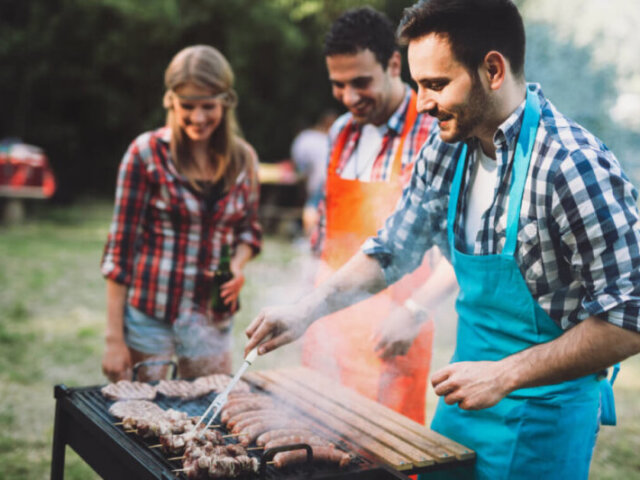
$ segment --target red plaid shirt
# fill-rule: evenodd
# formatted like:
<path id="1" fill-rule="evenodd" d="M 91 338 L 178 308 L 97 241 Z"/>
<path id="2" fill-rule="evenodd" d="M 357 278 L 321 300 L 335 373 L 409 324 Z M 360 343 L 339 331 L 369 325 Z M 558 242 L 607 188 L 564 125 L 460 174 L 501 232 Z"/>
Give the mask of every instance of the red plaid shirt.
<path id="1" fill-rule="evenodd" d="M 370 181 L 388 181 L 391 177 L 393 162 L 399 147 L 411 96 L 411 88 L 405 84 L 405 97 L 400 105 L 387 121 L 386 125 L 387 129 L 382 141 L 381 147 L 373 164 Z M 402 178 L 403 186 L 408 184 L 411 175 L 415 157 L 427 139 L 434 118 L 426 114 L 418 114 L 415 122 L 408 134 L 403 146 L 402 157 Z M 342 172 L 357 146 L 361 136 L 362 126 L 357 124 L 353 119 L 352 114 L 348 112 L 336 120 L 330 131 L 330 158 L 338 138 L 346 128 L 350 129 L 336 170 L 338 174 Z M 318 226 L 311 236 L 312 250 L 318 254 L 322 251 L 325 235 L 326 202 L 324 196 L 318 206 L 320 217 Z"/>
<path id="2" fill-rule="evenodd" d="M 258 178 L 251 179 L 246 171 L 240 174 L 235 184 L 209 208 L 203 196 L 194 191 L 185 177 L 180 174 L 171 160 L 169 147 L 170 131 L 165 127 L 139 136 L 131 145 L 123 158 L 118 175 L 114 213 L 102 261 L 101 270 L 104 276 L 128 287 L 128 303 L 146 314 L 166 322 L 174 322 L 179 313 L 191 310 L 202 312 L 207 310 L 210 297 L 210 286 L 206 272 L 214 271 L 218 262 L 222 245 L 248 244 L 257 254 L 261 245 L 261 230 L 257 217 L 259 193 Z"/>

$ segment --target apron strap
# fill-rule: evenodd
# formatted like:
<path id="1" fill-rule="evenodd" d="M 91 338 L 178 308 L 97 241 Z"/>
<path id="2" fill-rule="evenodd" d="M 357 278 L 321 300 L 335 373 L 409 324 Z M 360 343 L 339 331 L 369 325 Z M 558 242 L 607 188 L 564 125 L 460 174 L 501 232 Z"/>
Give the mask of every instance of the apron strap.
<path id="1" fill-rule="evenodd" d="M 414 125 L 418 115 L 417 108 L 417 94 L 412 90 L 410 100 L 406 110 L 403 130 L 401 133 L 400 142 L 395 154 L 390 177 L 390 181 L 396 181 L 400 178 L 402 171 L 402 158 L 405 141 Z M 329 175 L 335 174 L 348 138 L 354 126 L 351 120 L 340 133 L 333 148 L 329 164 Z"/>
<path id="2" fill-rule="evenodd" d="M 513 165 L 513 175 L 509 193 L 508 209 L 506 225 L 506 238 L 505 245 L 502 251 L 503 255 L 513 256 L 515 252 L 521 205 L 526 181 L 540 118 L 541 115 L 539 101 L 536 94 L 527 89 L 524 116 L 516 147 Z"/>
<path id="3" fill-rule="evenodd" d="M 329 165 L 328 171 L 328 175 L 332 175 L 336 174 L 337 168 L 344 148 L 348 138 L 353 128 L 353 123 L 350 121 L 343 129 L 340 133 L 332 150 Z"/>
<path id="4" fill-rule="evenodd" d="M 536 94 L 527 89 L 525 109 L 522 127 L 517 142 L 513 165 L 513 175 L 509 193 L 509 203 L 507 215 L 506 241 L 502 253 L 513 257 L 515 251 L 522 199 L 538 127 L 539 120 L 541 115 L 539 101 Z M 467 164 L 467 154 L 468 148 L 465 143 L 459 157 L 452 185 L 448 208 L 447 224 L 449 241 L 452 253 L 455 247 L 455 227 L 462 182 Z"/>
<path id="5" fill-rule="evenodd" d="M 459 156 L 452 184 L 448 207 L 447 218 L 448 242 L 449 240 L 451 254 L 452 256 L 455 249 L 455 227 L 462 181 L 466 169 L 468 145 L 465 143 L 462 148 L 461 152 Z"/>

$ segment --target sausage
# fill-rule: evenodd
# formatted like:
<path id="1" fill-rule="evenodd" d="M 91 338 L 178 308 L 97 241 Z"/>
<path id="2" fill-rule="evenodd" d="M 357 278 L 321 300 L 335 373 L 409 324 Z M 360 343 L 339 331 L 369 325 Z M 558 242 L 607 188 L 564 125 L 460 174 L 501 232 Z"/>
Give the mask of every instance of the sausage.
<path id="1" fill-rule="evenodd" d="M 283 429 L 271 430 L 266 432 L 262 434 L 257 438 L 256 443 L 259 446 L 263 446 L 273 440 L 284 436 L 299 435 L 313 435 L 312 431 L 305 429 L 299 429 L 285 428 Z"/>
<path id="2" fill-rule="evenodd" d="M 273 400 L 273 397 L 260 393 L 233 393 L 233 392 L 229 394 L 226 406 L 232 405 L 239 402 L 255 400 Z"/>
<path id="3" fill-rule="evenodd" d="M 298 428 L 306 428 L 307 426 L 301 422 L 284 417 L 274 418 L 262 420 L 259 420 L 239 431 L 240 434 L 238 438 L 240 443 L 244 446 L 246 446 L 253 442 L 258 436 L 265 432 L 270 430 L 281 429 L 285 427 Z"/>
<path id="4" fill-rule="evenodd" d="M 235 423 L 233 428 L 231 429 L 232 433 L 238 433 L 243 431 L 247 427 L 261 421 L 274 420 L 278 420 L 282 422 L 282 424 L 286 425 L 286 422 L 292 418 L 279 411 L 266 411 L 260 411 L 261 413 L 256 414 L 245 417 Z"/>
<path id="5" fill-rule="evenodd" d="M 325 447 L 334 448 L 334 445 L 325 439 L 316 435 L 310 434 L 312 435 L 291 435 L 279 437 L 272 440 L 265 445 L 264 444 L 265 450 L 268 449 L 286 445 L 290 445 L 302 443 L 311 446 Z"/>
<path id="6" fill-rule="evenodd" d="M 341 468 L 346 466 L 351 462 L 353 457 L 351 455 L 332 447 L 312 446 L 313 456 L 313 461 L 333 463 L 338 464 Z M 273 459 L 275 467 L 280 468 L 306 462 L 307 456 L 307 452 L 303 449 L 277 453 Z"/>
<path id="7" fill-rule="evenodd" d="M 247 411 L 252 411 L 273 408 L 274 406 L 273 402 L 268 400 L 267 401 L 259 400 L 246 400 L 248 401 L 238 402 L 230 406 L 226 406 L 223 410 L 221 414 L 221 421 L 226 424 L 230 418 L 240 413 Z"/>
<path id="8" fill-rule="evenodd" d="M 238 413 L 228 419 L 226 423 L 227 429 L 231 429 L 238 424 L 250 418 L 255 418 L 259 417 L 263 418 L 267 418 L 270 416 L 286 414 L 286 412 L 284 412 L 280 409 L 272 408 L 264 408 L 266 409 L 254 410 L 250 410 Z"/>

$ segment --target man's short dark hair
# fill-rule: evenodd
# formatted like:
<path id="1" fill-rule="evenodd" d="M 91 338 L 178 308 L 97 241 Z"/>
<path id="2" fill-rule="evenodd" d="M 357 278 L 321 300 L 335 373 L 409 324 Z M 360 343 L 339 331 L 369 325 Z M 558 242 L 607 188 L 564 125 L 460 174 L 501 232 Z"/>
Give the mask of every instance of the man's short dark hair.
<path id="1" fill-rule="evenodd" d="M 511 0 L 424 0 L 411 7 L 406 8 L 398 29 L 398 40 L 403 44 L 431 33 L 441 34 L 447 37 L 454 55 L 471 73 L 475 72 L 488 52 L 494 50 L 499 52 L 509 61 L 513 74 L 522 78 L 524 71 L 525 35 L 523 22 L 517 8 Z"/>
<path id="2" fill-rule="evenodd" d="M 325 37 L 323 54 L 327 56 L 346 54 L 355 54 L 368 49 L 374 54 L 376 59 L 382 66 L 385 71 L 390 58 L 397 48 L 395 36 L 394 26 L 387 16 L 370 7 L 364 7 L 346 10 L 332 25 Z"/>

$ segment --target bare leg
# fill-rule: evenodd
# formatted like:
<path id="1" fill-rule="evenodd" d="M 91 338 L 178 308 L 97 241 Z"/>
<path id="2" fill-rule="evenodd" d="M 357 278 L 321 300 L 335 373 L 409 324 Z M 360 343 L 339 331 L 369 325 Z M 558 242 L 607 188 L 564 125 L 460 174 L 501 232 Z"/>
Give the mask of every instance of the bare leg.
<path id="1" fill-rule="evenodd" d="M 181 378 L 191 378 L 218 373 L 231 374 L 232 355 L 230 351 L 221 354 L 198 357 L 179 357 L 178 362 L 179 370 Z"/>
<path id="2" fill-rule="evenodd" d="M 137 370 L 137 380 L 144 382 L 166 379 L 168 369 L 168 365 L 160 365 L 156 366 L 144 366 Z M 171 354 L 147 354 L 130 348 L 131 360 L 133 365 L 142 361 L 152 360 L 153 361 L 167 361 L 171 360 L 172 356 Z"/>

